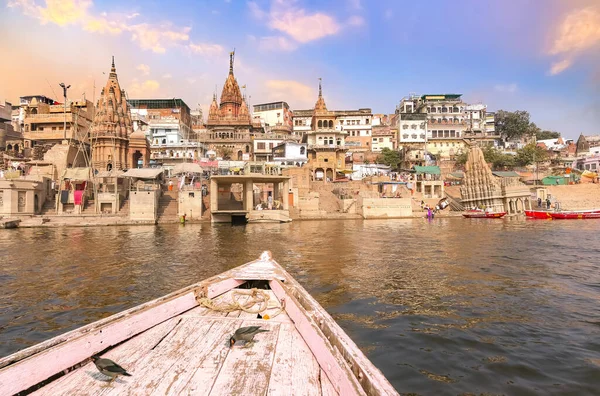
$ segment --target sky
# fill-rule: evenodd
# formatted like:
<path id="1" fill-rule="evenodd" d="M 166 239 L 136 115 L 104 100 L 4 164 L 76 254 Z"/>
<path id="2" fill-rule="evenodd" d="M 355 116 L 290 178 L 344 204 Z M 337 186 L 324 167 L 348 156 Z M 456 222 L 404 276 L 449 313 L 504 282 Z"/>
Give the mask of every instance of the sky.
<path id="1" fill-rule="evenodd" d="M 113 55 L 119 79 L 129 98 L 181 98 L 193 109 L 201 106 L 206 114 L 214 93 L 220 94 L 229 69 L 229 53 L 235 49 L 235 75 L 251 105 L 283 100 L 293 109 L 311 109 L 317 99 L 319 77 L 328 108 L 335 110 L 370 108 L 376 113 L 393 113 L 400 100 L 410 94 L 461 93 L 466 103 L 485 103 L 489 110 L 527 110 L 539 128 L 561 132 L 567 138 L 600 133 L 600 0 L 409 0 L 173 0 L 167 1 L 143 0 L 0 0 L 0 101 L 18 102 L 19 96 L 40 94 L 63 100 L 59 82 L 70 83 L 69 98 L 98 99 L 109 73 Z"/>

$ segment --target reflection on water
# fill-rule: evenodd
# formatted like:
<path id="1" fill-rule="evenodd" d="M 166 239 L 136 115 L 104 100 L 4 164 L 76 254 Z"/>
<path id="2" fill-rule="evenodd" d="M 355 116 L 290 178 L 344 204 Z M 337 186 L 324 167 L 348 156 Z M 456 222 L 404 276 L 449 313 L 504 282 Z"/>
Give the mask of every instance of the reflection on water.
<path id="1" fill-rule="evenodd" d="M 207 225 L 3 230 L 0 234 L 0 357 L 56 335 L 165 294 L 258 257 L 263 250 L 271 250 L 277 259 L 333 316 L 401 393 L 434 394 L 594 394 L 600 377 L 600 268 L 596 221 L 553 222 L 516 220 L 414 219 L 409 220 L 301 222 L 240 227 Z"/>

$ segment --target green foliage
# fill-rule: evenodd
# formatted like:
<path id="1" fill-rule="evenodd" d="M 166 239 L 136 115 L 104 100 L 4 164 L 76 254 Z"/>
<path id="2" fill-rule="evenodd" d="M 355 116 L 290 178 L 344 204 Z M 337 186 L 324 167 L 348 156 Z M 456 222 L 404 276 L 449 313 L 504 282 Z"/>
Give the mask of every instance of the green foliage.
<path id="1" fill-rule="evenodd" d="M 466 164 L 468 155 L 468 151 L 464 151 L 457 155 L 455 157 L 456 164 L 461 165 L 462 165 Z"/>
<path id="2" fill-rule="evenodd" d="M 401 158 L 399 152 L 392 150 L 388 148 L 383 148 L 381 154 L 377 158 L 377 163 L 381 163 L 390 166 L 393 170 L 397 169 L 401 161 Z"/>
<path id="3" fill-rule="evenodd" d="M 226 160 L 230 160 L 233 153 L 233 150 L 230 148 L 224 147 L 222 147 L 218 149 L 218 152 L 223 159 Z"/>
<path id="4" fill-rule="evenodd" d="M 509 154 L 505 154 L 493 147 L 486 147 L 482 149 L 486 162 L 492 164 L 492 169 L 501 169 L 515 166 L 514 165 L 514 156 Z"/>
<path id="5" fill-rule="evenodd" d="M 530 116 L 528 112 L 519 110 L 511 112 L 500 110 L 495 114 L 495 130 L 500 133 L 500 135 L 508 139 L 518 139 L 525 135 L 535 135 L 539 129 L 535 124 L 530 122 Z"/>
<path id="6" fill-rule="evenodd" d="M 536 132 L 536 138 L 537 140 L 556 139 L 560 137 L 562 136 L 559 132 L 551 131 L 543 130 L 545 131 L 540 130 Z"/>
<path id="7" fill-rule="evenodd" d="M 542 162 L 546 160 L 547 156 L 547 151 L 540 147 L 537 147 L 535 143 L 531 143 L 520 149 L 517 151 L 517 155 L 515 157 L 515 164 L 519 166 L 526 166 L 532 164 L 536 162 Z"/>

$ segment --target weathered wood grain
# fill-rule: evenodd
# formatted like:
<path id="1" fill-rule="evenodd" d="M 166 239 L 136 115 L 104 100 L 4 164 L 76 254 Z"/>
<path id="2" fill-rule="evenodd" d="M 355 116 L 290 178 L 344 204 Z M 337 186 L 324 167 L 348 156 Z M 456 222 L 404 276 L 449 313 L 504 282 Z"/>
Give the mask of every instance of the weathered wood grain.
<path id="1" fill-rule="evenodd" d="M 256 343 L 249 348 L 235 346 L 231 349 L 209 394 L 214 395 L 228 395 L 235 396 L 252 394 L 259 395 L 264 395 L 267 391 L 280 324 L 266 321 L 247 320 L 242 323 L 240 327 L 259 325 L 271 331 L 258 334 L 255 338 Z"/>
<path id="2" fill-rule="evenodd" d="M 83 334 L 78 337 L 38 353 L 26 359 L 13 364 L 0 370 L 0 389 L 7 394 L 17 393 L 41 382 L 61 371 L 69 368 L 83 361 L 94 354 L 144 331 L 182 312 L 186 311 L 196 305 L 194 293 L 188 293 L 153 308 L 125 317 Z"/>
<path id="3" fill-rule="evenodd" d="M 33 395 L 82 395 L 101 394 L 110 390 L 103 387 L 109 378 L 100 373 L 91 360 L 89 363 L 63 376 L 34 392 Z M 131 371 L 135 362 L 151 351 L 152 347 L 164 338 L 179 323 L 179 319 L 173 318 L 154 327 L 134 337 L 127 342 L 117 346 L 101 356 L 115 361 L 128 370 Z M 127 378 L 114 383 L 115 388 L 122 387 L 121 381 L 129 382 Z"/>
<path id="4" fill-rule="evenodd" d="M 304 395 L 311 396 L 321 394 L 321 384 L 319 378 L 321 369 L 312 353 L 298 332 L 293 324 L 281 324 L 274 359 L 268 390 L 268 394 L 273 396 L 284 395 Z"/>
<path id="5" fill-rule="evenodd" d="M 322 396 L 339 396 L 339 395 L 324 371 L 321 368 L 320 373 L 321 392 Z"/>

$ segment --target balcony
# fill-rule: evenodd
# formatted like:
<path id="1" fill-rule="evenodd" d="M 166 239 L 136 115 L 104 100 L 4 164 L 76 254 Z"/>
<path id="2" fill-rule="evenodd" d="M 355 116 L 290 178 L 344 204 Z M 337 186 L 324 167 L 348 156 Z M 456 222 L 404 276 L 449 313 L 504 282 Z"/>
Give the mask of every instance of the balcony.
<path id="1" fill-rule="evenodd" d="M 346 149 L 345 145 L 327 144 L 309 144 L 307 149 L 320 150 L 329 150 L 333 149 L 346 150 Z"/>

